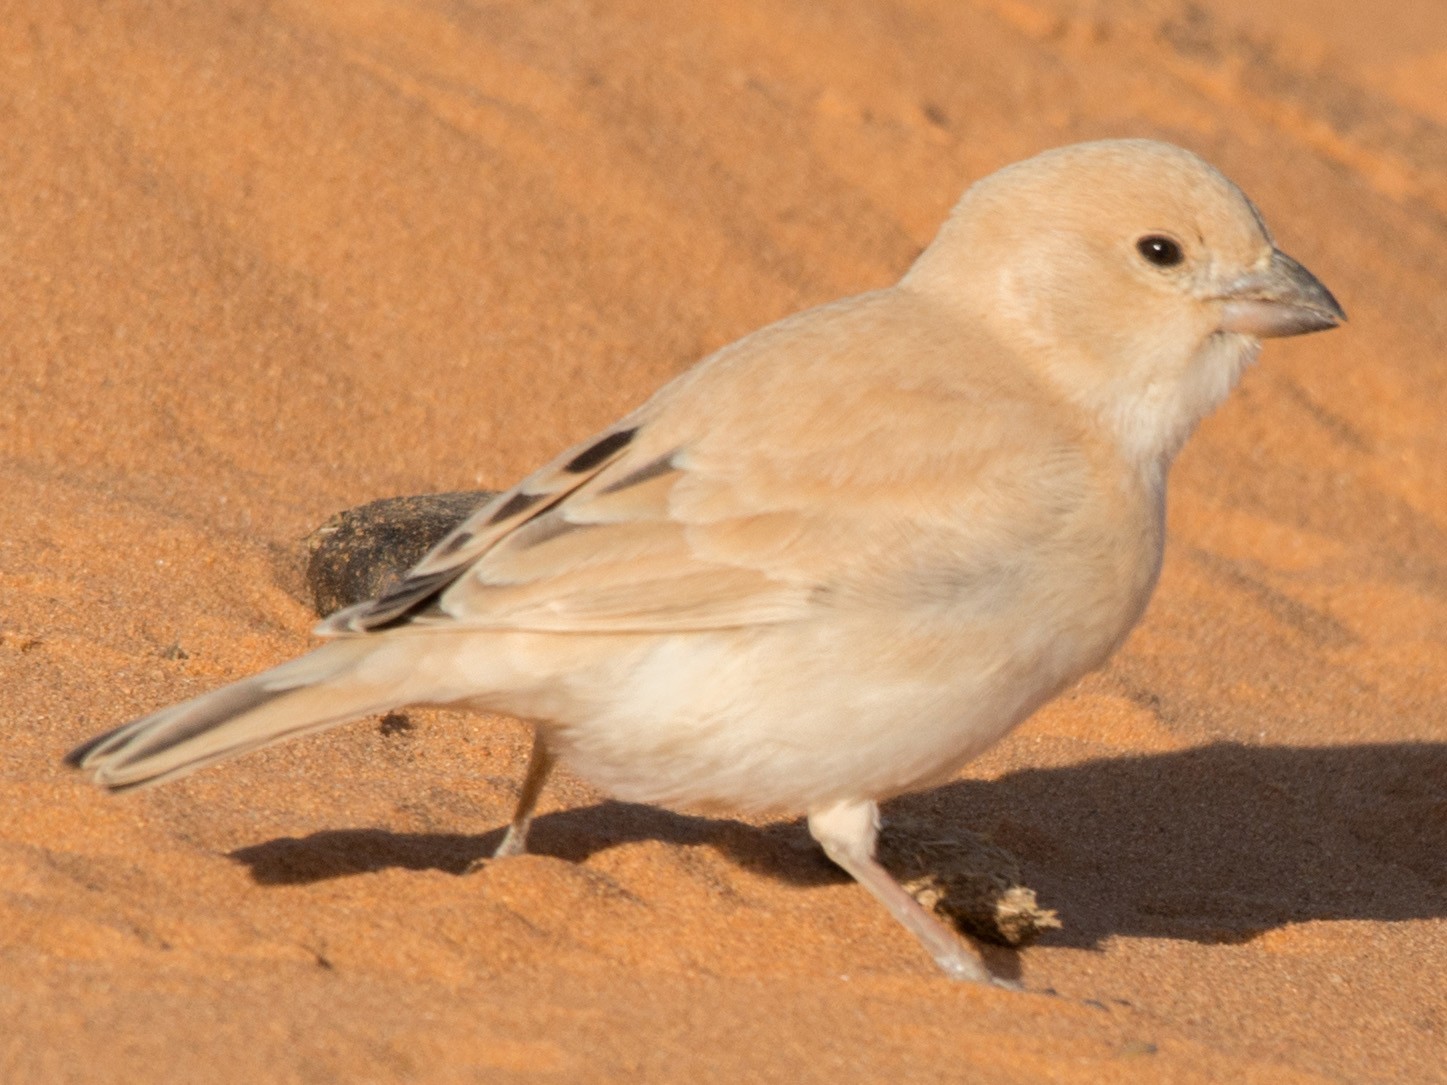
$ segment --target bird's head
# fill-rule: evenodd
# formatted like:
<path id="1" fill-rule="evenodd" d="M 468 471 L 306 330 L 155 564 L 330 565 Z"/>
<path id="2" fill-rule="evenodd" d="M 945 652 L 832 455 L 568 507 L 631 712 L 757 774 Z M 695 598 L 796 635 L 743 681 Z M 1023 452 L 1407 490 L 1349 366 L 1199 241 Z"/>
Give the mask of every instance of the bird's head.
<path id="1" fill-rule="evenodd" d="M 1172 145 L 1143 140 L 1111 140 L 1059 148 L 999 171 L 969 188 L 939 235 L 906 276 L 903 285 L 930 293 L 1010 344 L 1014 355 L 1068 398 L 1103 416 L 1129 453 L 1155 460 L 1172 456 L 1196 423 L 1228 394 L 1265 339 L 1332 328 L 1346 316 L 1329 291 L 1301 265 L 1277 248 L 1258 211 L 1241 190 L 1197 155 Z"/>

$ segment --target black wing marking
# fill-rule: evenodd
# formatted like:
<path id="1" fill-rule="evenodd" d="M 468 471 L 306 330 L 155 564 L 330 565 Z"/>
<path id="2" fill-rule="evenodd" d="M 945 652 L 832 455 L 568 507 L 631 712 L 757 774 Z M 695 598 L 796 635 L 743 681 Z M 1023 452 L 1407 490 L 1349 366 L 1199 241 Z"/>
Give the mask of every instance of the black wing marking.
<path id="1" fill-rule="evenodd" d="M 436 607 L 437 599 L 471 567 L 472 563 L 498 539 L 550 509 L 585 484 L 629 446 L 639 430 L 636 426 L 609 432 L 573 454 L 560 467 L 551 466 L 530 476 L 511 493 L 475 514 L 423 557 L 408 576 L 380 597 L 342 610 L 324 621 L 319 631 L 330 634 L 381 631 L 404 625 Z"/>

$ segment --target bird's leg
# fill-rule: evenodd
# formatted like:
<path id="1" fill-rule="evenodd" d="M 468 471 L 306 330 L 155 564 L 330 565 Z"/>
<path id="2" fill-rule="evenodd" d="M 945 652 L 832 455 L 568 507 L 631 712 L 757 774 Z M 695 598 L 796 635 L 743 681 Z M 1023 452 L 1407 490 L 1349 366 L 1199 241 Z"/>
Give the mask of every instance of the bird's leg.
<path id="1" fill-rule="evenodd" d="M 493 859 L 524 854 L 526 850 L 526 841 L 535 806 L 555 761 L 540 727 L 535 729 L 533 743 L 525 776 L 511 822 L 503 839 L 492 855 Z M 480 860 L 472 865 L 480 868 L 488 860 Z"/>
<path id="2" fill-rule="evenodd" d="M 982 959 L 921 906 L 874 857 L 879 821 L 878 806 L 872 801 L 838 803 L 809 813 L 808 822 L 810 832 L 831 860 L 846 871 L 884 905 L 899 923 L 911 932 L 942 969 L 952 978 L 984 983 L 997 983 Z"/>
<path id="3" fill-rule="evenodd" d="M 523 854 L 526 850 L 526 840 L 536 803 L 554 764 L 554 758 L 548 746 L 541 728 L 534 728 L 534 739 L 524 780 L 512 820 L 504 838 L 494 853 L 494 858 Z"/>

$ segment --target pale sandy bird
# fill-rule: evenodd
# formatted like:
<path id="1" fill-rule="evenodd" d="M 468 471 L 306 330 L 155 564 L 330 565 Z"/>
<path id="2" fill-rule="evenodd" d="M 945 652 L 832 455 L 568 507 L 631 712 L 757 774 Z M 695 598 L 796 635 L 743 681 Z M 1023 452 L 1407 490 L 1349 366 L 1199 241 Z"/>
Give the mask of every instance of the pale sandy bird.
<path id="1" fill-rule="evenodd" d="M 154 783 L 279 740 L 409 704 L 467 706 L 533 722 L 534 752 L 501 856 L 523 852 L 530 815 L 555 758 L 614 797 L 687 809 L 802 814 L 827 855 L 871 891 L 953 977 L 990 980 L 978 956 L 923 910 L 874 859 L 879 800 L 942 781 L 1113 652 L 1143 613 L 1162 562 L 1165 480 L 1172 458 L 1200 419 L 1223 400 L 1266 338 L 1328 329 L 1345 315 L 1319 280 L 1275 247 L 1259 213 L 1239 189 L 1196 155 L 1166 144 L 1133 140 L 1090 143 L 1055 150 L 999 171 L 970 187 L 936 238 L 897 285 L 810 310 L 755 332 L 690 368 L 632 413 L 496 497 L 432 550 L 392 592 L 334 614 L 317 628 L 328 643 L 294 661 L 131 723 L 82 745 L 68 759 L 113 791 Z"/>

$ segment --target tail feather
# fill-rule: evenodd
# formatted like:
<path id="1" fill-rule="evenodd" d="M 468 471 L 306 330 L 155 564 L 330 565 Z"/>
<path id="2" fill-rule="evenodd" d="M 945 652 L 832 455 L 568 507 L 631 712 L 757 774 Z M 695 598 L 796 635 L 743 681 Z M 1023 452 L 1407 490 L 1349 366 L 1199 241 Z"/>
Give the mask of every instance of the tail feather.
<path id="1" fill-rule="evenodd" d="M 368 681 L 361 666 L 374 647 L 361 638 L 334 641 L 304 656 L 263 673 L 152 714 L 97 737 L 69 752 L 65 762 L 91 774 L 96 783 L 113 791 L 143 787 L 184 775 L 207 765 L 264 746 L 398 706 L 405 700 L 395 682 Z"/>

